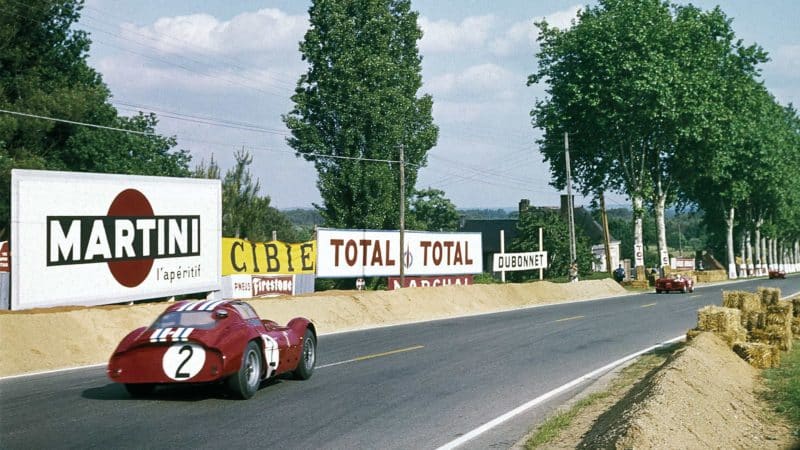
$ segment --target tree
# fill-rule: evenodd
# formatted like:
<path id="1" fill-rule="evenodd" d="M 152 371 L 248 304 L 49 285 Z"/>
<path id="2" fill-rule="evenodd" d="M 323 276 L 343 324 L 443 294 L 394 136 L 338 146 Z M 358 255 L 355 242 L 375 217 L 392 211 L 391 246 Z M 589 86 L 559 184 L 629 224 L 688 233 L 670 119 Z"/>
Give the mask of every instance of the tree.
<path id="1" fill-rule="evenodd" d="M 227 171 L 222 181 L 222 234 L 226 237 L 239 237 L 248 239 L 252 241 L 267 241 L 272 240 L 272 232 L 275 231 L 279 240 L 290 242 L 296 241 L 298 237 L 292 224 L 286 216 L 276 209 L 270 206 L 271 197 L 259 195 L 260 185 L 258 180 L 254 180 L 248 168 L 253 160 L 251 155 L 243 150 L 236 153 L 236 165 Z M 200 178 L 219 179 L 220 169 L 213 156 L 208 165 L 203 162 L 195 168 L 193 173 L 195 177 Z"/>
<path id="2" fill-rule="evenodd" d="M 81 0 L 3 1 L 0 26 L 0 109 L 16 112 L 129 130 L 140 134 L 93 128 L 57 121 L 0 113 L 0 237 L 2 241 L 8 228 L 10 211 L 10 172 L 12 168 L 19 168 L 157 175 L 187 176 L 190 157 L 185 151 L 171 152 L 176 140 L 155 135 L 156 118 L 152 115 L 140 115 L 129 118 L 120 117 L 109 101 L 110 93 L 99 75 L 86 63 L 90 42 L 88 34 L 75 28 L 82 6 Z"/>
<path id="3" fill-rule="evenodd" d="M 562 216 L 557 212 L 544 209 L 534 208 L 522 214 L 517 224 L 518 234 L 511 245 L 510 252 L 530 252 L 539 250 L 539 227 L 543 228 L 543 247 L 548 253 L 548 267 L 545 271 L 545 277 L 553 278 L 566 276 L 571 263 L 570 258 L 570 243 L 568 225 Z M 576 245 L 578 266 L 580 275 L 591 273 L 594 259 L 588 239 L 580 229 L 576 229 Z M 510 279 L 517 281 L 538 278 L 538 273 L 521 271 L 511 273 Z"/>
<path id="4" fill-rule="evenodd" d="M 410 0 L 314 0 L 309 10 L 310 27 L 300 45 L 303 60 L 309 63 L 308 71 L 300 77 L 293 96 L 294 108 L 282 118 L 293 135 L 287 141 L 298 155 L 314 163 L 319 175 L 318 184 L 324 205 L 316 205 L 328 226 L 351 228 L 396 229 L 399 225 L 398 203 L 402 197 L 406 201 L 413 195 L 418 169 L 426 164 L 428 150 L 436 144 L 438 131 L 432 120 L 432 98 L 428 95 L 416 97 L 421 85 L 421 59 L 416 45 L 422 34 L 417 24 L 418 14 L 410 9 Z M 401 146 L 405 155 L 406 192 L 399 194 L 398 163 Z"/>
<path id="5" fill-rule="evenodd" d="M 539 22 L 541 47 L 538 71 L 529 77 L 529 85 L 545 81 L 549 98 L 537 102 L 532 112 L 533 125 L 546 131 L 540 143 L 545 158 L 550 164 L 556 188 L 565 185 L 563 133 L 570 132 L 570 150 L 576 183 L 584 194 L 598 193 L 608 188 L 627 195 L 633 203 L 635 243 L 642 245 L 642 221 L 645 201 L 649 198 L 657 220 L 659 249 L 667 250 L 664 210 L 677 193 L 678 185 L 671 176 L 681 167 L 681 155 L 690 150 L 684 143 L 721 135 L 719 115 L 724 95 L 718 82 L 723 68 L 745 72 L 757 63 L 762 52 L 758 47 L 744 47 L 734 40 L 729 21 L 719 9 L 703 12 L 692 6 L 673 6 L 661 0 L 601 0 L 598 5 L 581 13 L 573 27 L 564 31 Z M 740 67 L 731 66 L 732 55 L 737 56 Z"/>
<path id="6" fill-rule="evenodd" d="M 429 231 L 456 231 L 459 226 L 459 222 L 460 218 L 455 206 L 450 200 L 445 197 L 445 193 L 440 190 L 430 188 L 426 190 L 416 191 L 414 197 L 411 202 L 411 215 L 408 228 Z"/>

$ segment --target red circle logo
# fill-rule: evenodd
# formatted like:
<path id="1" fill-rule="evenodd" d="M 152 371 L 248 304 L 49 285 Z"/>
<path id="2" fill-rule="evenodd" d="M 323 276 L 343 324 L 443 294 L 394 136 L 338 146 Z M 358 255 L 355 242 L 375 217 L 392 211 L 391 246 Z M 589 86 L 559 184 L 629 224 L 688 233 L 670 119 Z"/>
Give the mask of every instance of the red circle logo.
<path id="1" fill-rule="evenodd" d="M 112 202 L 109 208 L 107 216 L 112 217 L 153 217 L 154 215 L 152 207 L 146 197 L 139 191 L 135 189 L 126 189 L 118 194 Z M 127 287 L 135 287 L 142 283 L 148 275 L 152 267 L 154 261 L 151 257 L 147 259 L 142 259 L 123 261 L 111 261 L 107 262 L 110 271 L 114 278 L 121 284 Z"/>

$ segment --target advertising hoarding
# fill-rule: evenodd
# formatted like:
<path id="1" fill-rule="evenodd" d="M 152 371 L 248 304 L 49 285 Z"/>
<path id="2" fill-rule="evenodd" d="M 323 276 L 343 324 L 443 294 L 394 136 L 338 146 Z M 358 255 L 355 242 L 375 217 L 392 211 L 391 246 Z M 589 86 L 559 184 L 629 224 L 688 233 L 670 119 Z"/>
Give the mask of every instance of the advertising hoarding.
<path id="1" fill-rule="evenodd" d="M 12 171 L 11 227 L 12 279 L 11 308 L 16 309 L 69 305 L 96 305 L 219 290 L 220 281 L 221 192 L 219 180 L 22 170 Z"/>
<path id="2" fill-rule="evenodd" d="M 315 241 L 310 241 L 299 243 L 287 243 L 279 241 L 256 242 L 235 238 L 222 238 L 222 276 L 238 274 L 315 274 L 316 246 Z"/>
<path id="3" fill-rule="evenodd" d="M 317 277 L 350 278 L 377 276 L 398 276 L 400 272 L 400 231 L 347 230 L 333 229 L 317 229 Z M 404 244 L 403 259 L 405 266 L 405 275 L 416 276 L 475 274 L 482 272 L 482 245 L 480 233 L 446 233 L 406 231 L 404 235 Z"/>
<path id="4" fill-rule="evenodd" d="M 454 285 L 458 286 L 467 285 L 473 285 L 473 275 L 456 275 L 452 276 L 442 276 L 420 277 L 404 277 L 402 285 L 399 277 L 388 277 L 387 290 L 393 290 L 402 288 L 417 287 L 430 287 L 449 286 Z"/>
<path id="5" fill-rule="evenodd" d="M 497 272 L 506 271 L 518 271 L 539 269 L 548 267 L 547 257 L 548 257 L 546 250 L 539 252 L 511 253 L 497 253 L 493 254 L 493 271 Z"/>

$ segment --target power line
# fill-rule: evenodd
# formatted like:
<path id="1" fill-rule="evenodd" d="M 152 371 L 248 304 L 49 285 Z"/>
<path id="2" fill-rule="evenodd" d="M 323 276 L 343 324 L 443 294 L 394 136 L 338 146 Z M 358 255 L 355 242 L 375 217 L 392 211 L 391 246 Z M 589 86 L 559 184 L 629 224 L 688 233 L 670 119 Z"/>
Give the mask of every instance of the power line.
<path id="1" fill-rule="evenodd" d="M 44 116 L 14 111 L 0 109 L 0 112 L 8 114 L 44 120 L 48 120 L 58 122 L 90 127 L 93 128 L 117 131 L 133 134 L 142 135 L 150 137 L 162 137 L 153 132 L 145 132 L 120 128 L 87 123 L 75 121 Z"/>

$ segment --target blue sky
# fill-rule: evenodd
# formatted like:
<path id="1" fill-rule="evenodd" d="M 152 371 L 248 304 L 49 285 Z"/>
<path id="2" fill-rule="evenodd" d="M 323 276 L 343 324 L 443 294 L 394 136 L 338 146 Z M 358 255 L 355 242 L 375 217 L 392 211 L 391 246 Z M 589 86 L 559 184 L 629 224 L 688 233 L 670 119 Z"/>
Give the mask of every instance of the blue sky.
<path id="1" fill-rule="evenodd" d="M 307 207 L 320 200 L 313 165 L 296 157 L 285 143 L 287 132 L 279 117 L 291 109 L 289 98 L 299 74 L 306 70 L 297 48 L 307 27 L 308 1 L 87 0 L 79 27 L 91 33 L 93 42 L 89 63 L 102 74 L 122 115 L 140 110 L 153 111 L 160 115 L 159 133 L 177 136 L 180 147 L 191 151 L 195 164 L 214 155 L 224 170 L 232 165 L 234 152 L 244 147 L 254 155 L 253 172 L 276 208 Z M 559 192 L 549 186 L 549 171 L 534 143 L 540 132 L 531 127 L 528 114 L 536 98 L 544 96 L 542 86 L 525 87 L 527 76 L 536 69 L 535 21 L 544 17 L 552 24 L 565 27 L 585 2 L 574 1 L 474 0 L 453 1 L 413 0 L 425 35 L 419 45 L 423 60 L 423 92 L 434 96 L 434 120 L 440 128 L 439 142 L 429 153 L 429 166 L 421 169 L 417 188 L 441 188 L 458 208 L 515 206 L 521 197 L 530 199 L 534 205 L 557 205 Z M 705 10 L 719 5 L 733 21 L 734 30 L 745 43 L 758 43 L 770 53 L 773 61 L 763 66 L 763 80 L 781 103 L 800 103 L 800 2 L 793 0 L 739 1 L 703 1 L 692 2 Z M 611 195 L 608 206 L 628 206 L 624 196 Z M 578 198 L 576 204 L 588 204 L 588 199 Z"/>

